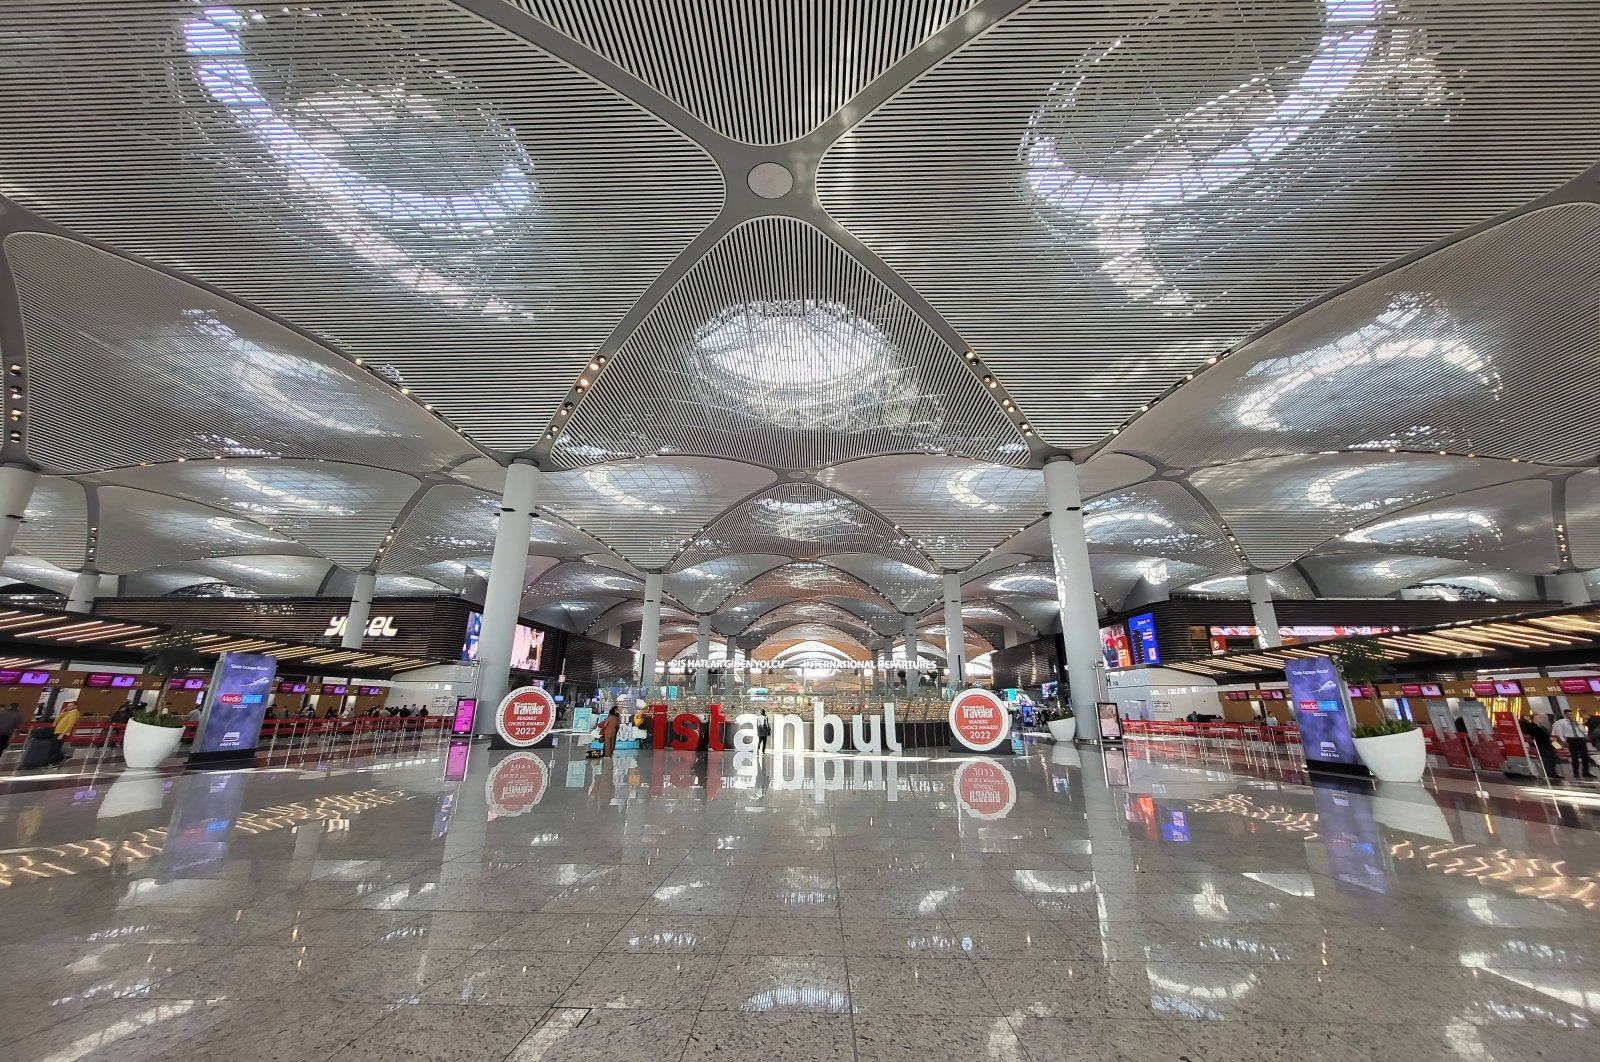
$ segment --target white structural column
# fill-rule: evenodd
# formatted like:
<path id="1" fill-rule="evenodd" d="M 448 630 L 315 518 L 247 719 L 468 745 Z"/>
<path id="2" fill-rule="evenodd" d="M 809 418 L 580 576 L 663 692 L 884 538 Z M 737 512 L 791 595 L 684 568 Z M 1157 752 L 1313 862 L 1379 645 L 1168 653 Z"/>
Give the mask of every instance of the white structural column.
<path id="1" fill-rule="evenodd" d="M 643 610 L 640 646 L 640 684 L 647 698 L 656 684 L 656 668 L 658 655 L 663 583 L 663 578 L 660 572 L 648 572 L 645 578 Z"/>
<path id="2" fill-rule="evenodd" d="M 726 638 L 724 651 L 725 665 L 722 671 L 722 682 L 724 696 L 731 697 L 734 689 L 734 672 L 737 653 L 737 644 L 735 636 L 730 635 Z"/>
<path id="3" fill-rule="evenodd" d="M 92 566 L 83 568 L 74 579 L 66 605 L 66 611 L 86 614 L 92 612 L 98 593 L 100 574 Z"/>
<path id="4" fill-rule="evenodd" d="M 946 630 L 946 651 L 950 688 L 958 690 L 964 687 L 964 630 L 961 611 L 960 592 L 961 579 L 958 573 L 946 573 L 943 577 L 944 601 L 944 623 Z"/>
<path id="5" fill-rule="evenodd" d="M 913 696 L 918 692 L 919 674 L 915 666 L 918 657 L 917 638 L 917 618 L 914 614 L 905 616 L 904 647 L 904 656 L 906 663 L 906 688 L 908 696 Z"/>
<path id="6" fill-rule="evenodd" d="M 16 535 L 39 477 L 37 472 L 17 465 L 2 465 L 0 469 L 0 562 L 11 556 Z"/>
<path id="7" fill-rule="evenodd" d="M 1281 635 L 1270 586 L 1266 573 L 1252 570 L 1247 576 L 1248 591 L 1255 625 L 1258 631 L 1258 645 L 1263 648 L 1278 647 L 1281 643 Z"/>
<path id="8" fill-rule="evenodd" d="M 751 656 L 752 650 L 744 654 L 741 670 L 742 681 L 745 694 L 747 697 L 749 691 L 752 687 L 751 678 Z M 733 691 L 729 691 L 731 696 Z"/>
<path id="9" fill-rule="evenodd" d="M 369 570 L 357 572 L 340 647 L 347 649 L 361 649 L 369 621 L 372 601 L 375 592 L 376 572 Z"/>
<path id="10" fill-rule="evenodd" d="M 1103 662 L 1099 631 L 1099 624 L 1083 518 L 1081 490 L 1077 465 L 1068 459 L 1056 459 L 1044 465 L 1044 477 L 1058 600 L 1065 648 L 1070 700 L 1074 709 L 1077 737 L 1081 740 L 1095 740 L 1097 733 L 1096 705 L 1100 698 L 1099 666 Z"/>
<path id="11" fill-rule="evenodd" d="M 1592 599 L 1583 573 L 1578 571 L 1564 571 L 1557 574 L 1557 586 L 1563 602 L 1568 606 L 1579 607 L 1591 604 Z"/>
<path id="12" fill-rule="evenodd" d="M 511 656 L 525 585 L 531 526 L 538 491 L 539 471 L 532 463 L 516 462 L 507 468 L 489 580 L 484 599 L 478 657 L 478 709 L 475 731 L 481 734 L 494 734 L 494 713 L 508 689 Z"/>
<path id="13" fill-rule="evenodd" d="M 694 688 L 697 695 L 704 696 L 709 692 L 709 669 L 706 665 L 709 656 L 711 639 L 711 616 L 702 614 L 698 619 L 697 639 L 695 655 L 699 665 L 696 671 Z"/>
<path id="14" fill-rule="evenodd" d="M 1019 644 L 1019 633 L 1017 629 L 1007 626 L 1002 629 L 1002 648 L 1009 649 Z"/>
<path id="15" fill-rule="evenodd" d="M 614 646 L 620 647 L 622 644 L 622 630 L 620 625 L 616 625 L 604 631 L 602 636 L 605 643 Z"/>

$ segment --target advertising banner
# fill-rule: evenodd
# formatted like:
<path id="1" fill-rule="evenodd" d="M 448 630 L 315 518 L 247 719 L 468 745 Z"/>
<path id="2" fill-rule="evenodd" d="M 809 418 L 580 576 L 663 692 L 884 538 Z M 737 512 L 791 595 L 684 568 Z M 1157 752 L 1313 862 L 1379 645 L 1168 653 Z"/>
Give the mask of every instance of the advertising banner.
<path id="1" fill-rule="evenodd" d="M 1153 613 L 1148 612 L 1131 616 L 1126 623 L 1135 664 L 1152 665 L 1160 664 L 1161 660 Z"/>
<path id="2" fill-rule="evenodd" d="M 953 740 L 973 752 L 988 752 L 997 749 L 1009 736 L 1011 722 L 1009 713 L 1003 701 L 989 690 L 976 688 L 963 691 L 951 700 L 948 719 Z"/>
<path id="3" fill-rule="evenodd" d="M 1098 723 L 1101 739 L 1108 742 L 1120 742 L 1123 738 L 1123 732 L 1119 712 L 1119 705 L 1114 702 L 1098 702 L 1097 707 L 1097 713 Z"/>
<path id="4" fill-rule="evenodd" d="M 595 724 L 593 708 L 587 705 L 574 706 L 571 727 L 577 734 L 586 734 L 594 728 Z"/>
<path id="5" fill-rule="evenodd" d="M 206 701 L 193 749 L 193 755 L 249 753 L 256 746 L 276 672 L 276 660 L 273 656 L 242 653 L 224 653 L 217 661 L 206 695 Z"/>
<path id="6" fill-rule="evenodd" d="M 1285 670 L 1308 770 L 1326 769 L 1347 773 L 1363 773 L 1353 742 L 1343 683 L 1334 661 L 1329 656 L 1286 660 Z"/>
<path id="7" fill-rule="evenodd" d="M 477 702 L 475 698 L 457 698 L 452 723 L 451 732 L 453 736 L 471 736 L 475 719 Z"/>

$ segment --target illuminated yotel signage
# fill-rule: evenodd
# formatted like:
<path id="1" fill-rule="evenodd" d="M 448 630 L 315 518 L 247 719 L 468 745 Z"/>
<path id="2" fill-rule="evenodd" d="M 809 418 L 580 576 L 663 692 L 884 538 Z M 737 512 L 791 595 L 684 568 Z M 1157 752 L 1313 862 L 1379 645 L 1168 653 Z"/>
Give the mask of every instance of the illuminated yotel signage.
<path id="1" fill-rule="evenodd" d="M 392 638 L 399 634 L 392 616 L 376 616 L 369 619 L 364 636 Z M 322 637 L 343 637 L 348 624 L 348 614 L 331 617 Z"/>

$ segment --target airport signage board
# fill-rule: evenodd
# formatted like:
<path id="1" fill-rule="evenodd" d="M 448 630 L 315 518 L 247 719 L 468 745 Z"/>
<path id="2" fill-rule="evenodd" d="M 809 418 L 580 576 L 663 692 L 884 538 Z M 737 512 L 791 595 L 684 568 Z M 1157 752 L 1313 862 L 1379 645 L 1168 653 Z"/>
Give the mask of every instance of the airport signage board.
<path id="1" fill-rule="evenodd" d="M 555 726 L 556 704 L 551 694 L 542 688 L 527 686 L 508 693 L 496 710 L 495 721 L 497 732 L 506 744 L 521 748 L 529 748 L 544 740 Z"/>

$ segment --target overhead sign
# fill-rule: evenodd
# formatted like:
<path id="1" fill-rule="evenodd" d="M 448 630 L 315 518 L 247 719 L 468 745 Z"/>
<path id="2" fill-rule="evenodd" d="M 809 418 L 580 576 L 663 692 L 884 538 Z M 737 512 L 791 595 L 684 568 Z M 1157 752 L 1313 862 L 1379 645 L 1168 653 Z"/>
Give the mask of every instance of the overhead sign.
<path id="1" fill-rule="evenodd" d="M 396 637 L 398 633 L 393 616 L 375 616 L 370 618 L 364 633 L 366 637 Z M 348 624 L 348 614 L 331 617 L 323 633 L 323 637 L 343 637 Z"/>
<path id="2" fill-rule="evenodd" d="M 949 709 L 949 723 L 953 739 L 974 752 L 986 752 L 995 749 L 1007 739 L 1010 728 L 1010 717 L 1003 701 L 989 690 L 975 688 L 963 691 L 952 700 Z"/>
<path id="3" fill-rule="evenodd" d="M 496 817 L 509 817 L 525 814 L 541 801 L 548 786 L 549 772 L 544 760 L 532 752 L 522 751 L 509 754 L 490 770 L 486 784 L 486 799 L 491 813 Z"/>
<path id="4" fill-rule="evenodd" d="M 1004 818 L 1013 808 L 1016 798 L 1016 787 L 1010 772 L 1001 764 L 991 759 L 975 759 L 964 762 L 955 773 L 955 790 L 960 808 L 974 818 L 992 820 Z"/>
<path id="5" fill-rule="evenodd" d="M 512 691 L 501 702 L 495 714 L 496 728 L 501 738 L 508 744 L 523 748 L 531 747 L 544 739 L 554 727 L 556 715 L 556 704 L 550 693 L 538 687 L 528 686 Z"/>

